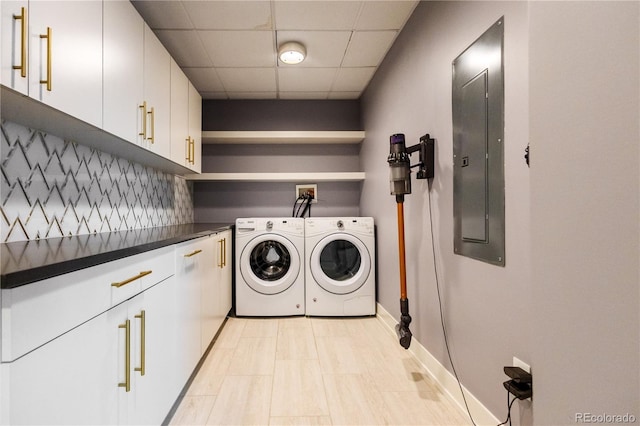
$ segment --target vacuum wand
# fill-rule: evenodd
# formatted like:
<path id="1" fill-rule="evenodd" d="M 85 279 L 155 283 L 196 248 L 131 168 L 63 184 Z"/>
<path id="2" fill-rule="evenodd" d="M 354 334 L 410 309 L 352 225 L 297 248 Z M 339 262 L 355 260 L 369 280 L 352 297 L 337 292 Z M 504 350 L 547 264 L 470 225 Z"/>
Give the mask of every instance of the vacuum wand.
<path id="1" fill-rule="evenodd" d="M 400 276 L 400 305 L 401 315 L 399 324 L 397 324 L 395 328 L 400 344 L 403 348 L 408 349 L 411 342 L 412 334 L 409 328 L 412 319 L 409 313 L 409 304 L 407 296 L 406 283 L 406 264 L 405 251 L 404 228 L 404 215 L 403 202 L 397 202 L 398 234 L 399 254 Z"/>
<path id="2" fill-rule="evenodd" d="M 387 161 L 390 167 L 390 174 L 391 194 L 396 196 L 397 210 L 399 255 L 400 275 L 400 309 L 401 313 L 400 322 L 395 327 L 399 342 L 403 348 L 408 349 L 411 342 L 412 334 L 409 328 L 411 321 L 406 285 L 406 263 L 404 229 L 404 194 L 411 194 L 410 163 L 409 155 L 406 148 L 404 134 L 395 134 L 390 137 L 390 153 Z"/>

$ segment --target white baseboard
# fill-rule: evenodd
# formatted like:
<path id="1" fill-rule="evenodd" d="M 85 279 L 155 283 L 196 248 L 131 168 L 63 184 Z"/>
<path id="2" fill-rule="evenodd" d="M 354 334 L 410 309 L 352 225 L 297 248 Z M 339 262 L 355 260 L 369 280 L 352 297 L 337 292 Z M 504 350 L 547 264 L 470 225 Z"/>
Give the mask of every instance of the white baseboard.
<path id="1" fill-rule="evenodd" d="M 430 376 L 439 384 L 443 391 L 458 407 L 468 419 L 468 416 L 458 382 L 453 374 L 446 369 L 414 336 L 412 339 L 410 348 L 408 350 L 425 369 Z M 492 425 L 494 426 L 500 422 L 482 403 L 463 386 L 462 386 L 466 400 L 475 423 L 479 426 L 482 425 Z M 399 322 L 393 317 L 378 303 L 377 306 L 377 317 L 395 337 L 395 325 Z"/>

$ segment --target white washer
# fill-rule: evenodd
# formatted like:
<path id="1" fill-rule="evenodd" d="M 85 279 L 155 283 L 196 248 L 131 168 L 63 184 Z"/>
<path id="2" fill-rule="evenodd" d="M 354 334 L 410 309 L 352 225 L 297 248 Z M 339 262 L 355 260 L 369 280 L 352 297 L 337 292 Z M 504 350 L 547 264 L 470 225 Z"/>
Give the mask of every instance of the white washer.
<path id="1" fill-rule="evenodd" d="M 355 217 L 329 218 L 315 217 L 305 219 L 305 239 L 306 265 L 305 269 L 306 297 L 306 316 L 358 316 L 375 315 L 375 241 L 374 220 L 370 217 Z"/>
<path id="2" fill-rule="evenodd" d="M 238 218 L 236 222 L 235 232 L 236 250 L 236 316 L 288 316 L 305 314 L 304 257 L 304 218 Z"/>

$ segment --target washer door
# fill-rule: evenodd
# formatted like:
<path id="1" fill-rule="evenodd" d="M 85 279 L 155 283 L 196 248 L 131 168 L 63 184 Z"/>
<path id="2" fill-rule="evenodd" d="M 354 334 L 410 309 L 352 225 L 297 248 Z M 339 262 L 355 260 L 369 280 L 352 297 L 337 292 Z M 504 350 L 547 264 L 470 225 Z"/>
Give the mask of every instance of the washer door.
<path id="1" fill-rule="evenodd" d="M 371 260 L 369 252 L 363 242 L 351 235 L 343 233 L 337 233 L 325 237 L 313 248 L 310 258 L 310 270 L 317 284 L 330 293 L 339 294 L 346 294 L 354 292 L 365 283 L 370 273 L 371 265 Z"/>
<path id="2" fill-rule="evenodd" d="M 253 239 L 243 249 L 240 260 L 240 271 L 245 282 L 254 290 L 262 294 L 271 295 L 280 293 L 286 290 L 294 284 L 300 272 L 300 256 L 294 244 L 283 236 L 272 234 L 264 234 Z"/>

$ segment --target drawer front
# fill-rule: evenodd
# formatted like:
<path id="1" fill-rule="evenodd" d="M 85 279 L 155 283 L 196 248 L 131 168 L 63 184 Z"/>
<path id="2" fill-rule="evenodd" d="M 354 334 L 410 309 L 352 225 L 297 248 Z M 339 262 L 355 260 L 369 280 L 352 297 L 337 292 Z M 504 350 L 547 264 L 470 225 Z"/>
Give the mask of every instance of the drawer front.
<path id="1" fill-rule="evenodd" d="M 12 361 L 130 298 L 171 275 L 175 267 L 171 254 L 173 250 L 169 247 L 140 254 L 16 288 L 2 291 L 2 362 Z"/>

